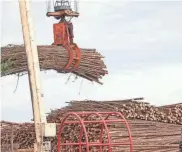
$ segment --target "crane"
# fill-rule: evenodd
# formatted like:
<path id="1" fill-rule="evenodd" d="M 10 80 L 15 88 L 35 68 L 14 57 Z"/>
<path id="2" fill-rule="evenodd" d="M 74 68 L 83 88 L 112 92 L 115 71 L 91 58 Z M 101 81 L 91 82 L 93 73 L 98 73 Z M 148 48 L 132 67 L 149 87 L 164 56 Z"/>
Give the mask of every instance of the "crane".
<path id="1" fill-rule="evenodd" d="M 128 135 L 129 141 L 124 144 L 130 146 L 130 152 L 132 152 L 132 140 L 130 131 L 129 126 L 126 120 L 121 113 L 113 112 L 70 112 L 61 122 L 58 133 L 58 142 L 57 144 L 58 152 L 61 152 L 61 146 L 79 146 L 79 152 L 83 151 L 81 147 L 86 145 L 87 152 L 89 152 L 90 146 L 99 146 L 100 152 L 102 152 L 103 146 L 108 146 L 109 150 L 108 152 L 112 152 L 111 146 L 116 145 L 123 145 L 123 143 L 112 143 L 109 131 L 107 125 L 108 122 L 119 122 L 123 123 L 128 131 Z M 33 25 L 31 21 L 30 8 L 29 1 L 25 0 L 19 0 L 20 11 L 22 26 L 23 31 L 24 41 L 26 48 L 28 71 L 30 87 L 32 102 L 32 106 L 34 115 L 34 119 L 36 138 L 36 143 L 34 144 L 34 148 L 35 152 L 51 152 L 51 141 L 45 137 L 56 137 L 56 123 L 48 123 L 44 114 L 45 114 L 42 106 L 42 102 L 41 97 L 42 97 L 39 76 L 40 69 L 39 66 L 37 48 L 34 40 L 33 29 Z M 56 0 L 56 2 L 53 1 L 54 7 L 53 11 L 50 10 L 51 5 L 51 1 L 48 2 L 48 6 L 47 17 L 53 17 L 60 22 L 53 24 L 54 40 L 52 45 L 59 46 L 63 46 L 69 53 L 69 60 L 67 64 L 66 63 L 65 68 L 69 72 L 79 66 L 80 58 L 81 54 L 80 49 L 77 45 L 73 40 L 74 36 L 73 31 L 73 25 L 71 22 L 71 18 L 79 16 L 78 9 L 78 1 L 74 0 L 74 11 L 71 6 L 71 2 L 66 0 Z M 74 142 L 68 142 L 64 143 L 61 139 L 61 134 L 64 133 L 63 130 L 64 125 L 73 124 L 73 123 L 80 124 L 80 134 L 79 138 L 78 143 Z M 101 126 L 101 132 L 100 137 L 102 137 L 105 129 L 107 133 L 108 139 L 107 143 L 103 143 L 101 138 L 99 142 L 93 142 L 89 141 L 85 124 L 95 124 L 97 121 Z M 77 57 L 77 61 L 72 69 L 70 69 L 70 64 L 71 66 L 73 59 L 74 51 Z M 97 116 L 101 120 L 89 121 L 86 119 L 92 115 Z M 109 120 L 109 117 L 114 115 L 121 117 L 113 120 Z M 67 120 L 70 116 L 74 117 L 75 122 Z M 84 132 L 86 143 L 81 141 Z"/>
<path id="2" fill-rule="evenodd" d="M 52 45 L 61 46 L 63 46 L 68 52 L 69 56 L 69 60 L 67 64 L 65 65 L 64 70 L 70 72 L 72 71 L 70 70 L 75 70 L 78 68 L 80 61 L 81 54 L 80 49 L 74 41 L 73 26 L 71 19 L 74 17 L 79 17 L 78 8 L 78 1 L 76 0 L 72 1 L 64 0 L 56 0 L 54 3 L 54 0 L 53 1 L 53 5 L 54 9 L 52 11 L 51 6 L 51 0 L 49 0 L 47 4 L 47 11 L 46 16 L 49 17 L 53 17 L 57 20 L 59 20 L 59 22 L 54 24 L 53 25 L 54 41 Z M 70 67 L 73 61 L 74 53 L 76 54 L 76 62 L 73 68 L 71 69 Z M 71 5 L 71 2 L 74 2 L 74 9 Z"/>

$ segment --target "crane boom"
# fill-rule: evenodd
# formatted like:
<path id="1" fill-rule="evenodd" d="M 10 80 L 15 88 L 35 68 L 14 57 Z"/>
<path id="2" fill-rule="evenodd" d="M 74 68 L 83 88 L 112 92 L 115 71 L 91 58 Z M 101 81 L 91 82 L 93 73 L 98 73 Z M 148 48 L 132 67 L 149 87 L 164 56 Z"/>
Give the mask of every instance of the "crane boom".
<path id="1" fill-rule="evenodd" d="M 50 141 L 47 142 L 43 140 L 44 136 L 48 137 L 53 136 L 53 138 L 56 134 L 56 124 L 54 123 L 47 123 L 47 122 L 43 106 L 43 94 L 41 86 L 40 75 L 40 71 L 37 46 L 36 45 L 34 35 L 34 31 L 31 16 L 30 1 L 24 0 L 19 0 L 19 6 L 21 19 L 23 34 L 24 42 L 26 50 L 27 61 L 28 69 L 28 73 L 30 90 L 32 103 L 32 107 L 34 119 L 36 138 L 36 142 L 34 145 L 34 151 L 37 152 L 43 152 L 46 146 L 50 145 Z"/>
<path id="2" fill-rule="evenodd" d="M 36 44 L 34 42 L 34 36 L 32 30 L 33 30 L 32 27 L 31 18 L 29 13 L 30 9 L 27 1 L 25 0 L 19 0 L 19 4 L 21 19 L 23 33 L 25 48 L 26 46 L 26 52 L 28 69 L 29 83 L 31 95 L 32 102 L 32 106 L 34 118 L 35 127 L 36 137 L 36 152 L 41 152 L 42 146 L 41 148 L 42 142 L 42 138 L 41 125 L 40 107 L 39 108 L 40 99 L 42 96 L 40 85 L 39 71 L 40 71 L 38 59 Z"/>

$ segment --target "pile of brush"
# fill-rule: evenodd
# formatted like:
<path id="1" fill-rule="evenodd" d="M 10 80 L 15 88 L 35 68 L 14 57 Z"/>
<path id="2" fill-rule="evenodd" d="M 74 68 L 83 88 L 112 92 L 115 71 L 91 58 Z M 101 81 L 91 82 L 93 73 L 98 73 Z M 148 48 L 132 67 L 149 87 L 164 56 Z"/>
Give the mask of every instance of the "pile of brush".
<path id="1" fill-rule="evenodd" d="M 106 66 L 102 60 L 104 57 L 94 49 L 81 49 L 81 56 L 80 63 L 77 69 L 71 72 L 77 76 L 81 77 L 90 81 L 96 82 L 100 84 L 102 84 L 103 83 L 99 80 L 108 73 Z M 26 73 L 27 71 L 27 61 L 25 47 L 22 45 L 13 45 L 9 46 L 1 47 L 1 75 L 3 76 L 20 73 Z M 69 55 L 68 51 L 64 48 L 60 46 L 52 46 L 48 45 L 46 46 L 38 46 L 38 53 L 40 66 L 41 70 L 54 70 L 58 72 L 59 73 L 66 73 L 69 72 L 63 68 L 67 65 L 69 59 Z M 71 69 L 73 68 L 77 60 L 76 58 L 76 54 L 74 54 L 74 58 L 70 68 Z"/>

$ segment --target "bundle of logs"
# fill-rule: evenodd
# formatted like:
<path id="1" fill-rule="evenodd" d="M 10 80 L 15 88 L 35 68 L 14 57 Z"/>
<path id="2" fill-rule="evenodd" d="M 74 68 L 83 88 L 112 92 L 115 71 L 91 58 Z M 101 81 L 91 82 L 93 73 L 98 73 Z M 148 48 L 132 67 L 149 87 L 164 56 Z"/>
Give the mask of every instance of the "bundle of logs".
<path id="1" fill-rule="evenodd" d="M 146 151 L 150 152 L 154 151 L 158 152 L 167 151 L 174 152 L 178 150 L 181 132 L 182 118 L 181 119 L 182 111 L 182 105 L 180 104 L 158 107 L 153 106 L 148 103 L 144 102 L 135 101 L 135 99 L 128 99 L 130 100 L 112 101 L 75 101 L 69 102 L 69 106 L 59 109 L 55 110 L 51 110 L 47 117 L 48 122 L 56 122 L 59 127 L 61 120 L 68 112 L 73 111 L 120 111 L 128 119 L 130 126 L 132 134 L 134 146 L 134 152 Z M 13 127 L 14 136 L 13 134 L 14 143 L 19 145 L 19 148 L 23 149 L 28 148 L 32 148 L 35 138 L 34 125 L 31 123 L 18 124 L 14 123 L 2 122 L 1 133 L 1 141 L 2 145 L 10 144 L 11 134 Z M 65 141 L 69 141 L 78 142 L 80 127 L 75 124 L 70 124 L 65 127 L 61 138 Z M 125 135 L 127 131 L 123 127 L 114 123 L 108 126 L 113 140 L 118 141 L 122 139 L 129 138 Z M 98 140 L 100 133 L 100 128 L 98 124 L 92 125 L 88 124 L 87 129 L 89 141 L 94 141 Z M 49 138 L 52 144 L 53 151 L 57 152 L 57 138 Z M 76 146 L 74 147 L 64 147 L 63 152 L 69 151 L 73 152 L 77 151 L 78 147 Z M 127 151 L 127 147 L 121 150 L 121 149 L 115 146 L 114 152 Z M 93 152 L 99 151 L 93 148 L 90 150 Z M 103 141 L 107 140 L 106 136 L 103 136 Z M 107 151 L 107 145 L 106 148 L 104 151 Z M 84 152 L 84 147 L 82 147 Z"/>
<path id="2" fill-rule="evenodd" d="M 102 84 L 103 83 L 99 80 L 108 73 L 106 66 L 102 60 L 104 57 L 94 49 L 81 49 L 81 54 L 80 63 L 77 69 L 73 70 L 72 70 L 77 60 L 76 58 L 76 54 L 74 54 L 73 62 L 68 70 L 64 69 L 68 62 L 69 58 L 69 54 L 67 50 L 60 46 L 38 46 L 38 53 L 40 66 L 41 70 L 54 70 L 58 72 L 59 73 L 66 73 L 70 72 L 76 75 L 77 76 L 81 77 L 90 81 L 96 82 L 100 84 Z M 9 46 L 1 47 L 1 75 L 4 76 L 8 75 L 21 73 L 22 74 L 27 73 L 27 61 L 25 47 L 22 45 L 7 45 Z"/>

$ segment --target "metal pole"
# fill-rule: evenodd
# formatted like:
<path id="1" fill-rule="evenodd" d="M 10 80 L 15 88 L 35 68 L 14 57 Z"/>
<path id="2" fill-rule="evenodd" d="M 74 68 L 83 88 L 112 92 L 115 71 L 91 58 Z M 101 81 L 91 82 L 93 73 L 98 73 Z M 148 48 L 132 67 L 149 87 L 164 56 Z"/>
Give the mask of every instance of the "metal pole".
<path id="1" fill-rule="evenodd" d="M 39 74 L 40 70 L 36 44 L 35 44 L 33 27 L 31 17 L 29 4 L 30 3 L 25 0 L 19 0 L 20 13 L 21 17 L 22 28 L 23 32 L 24 42 L 26 50 L 27 59 L 28 71 L 29 81 L 31 96 L 33 113 L 35 126 L 36 139 L 36 143 L 35 147 L 38 148 L 34 151 L 39 152 L 43 151 L 42 150 L 42 142 L 43 137 L 42 132 L 42 127 L 41 122 L 46 122 L 46 118 L 43 111 L 43 106 L 41 105 L 42 103 L 43 94 L 41 91 L 41 86 Z"/>

